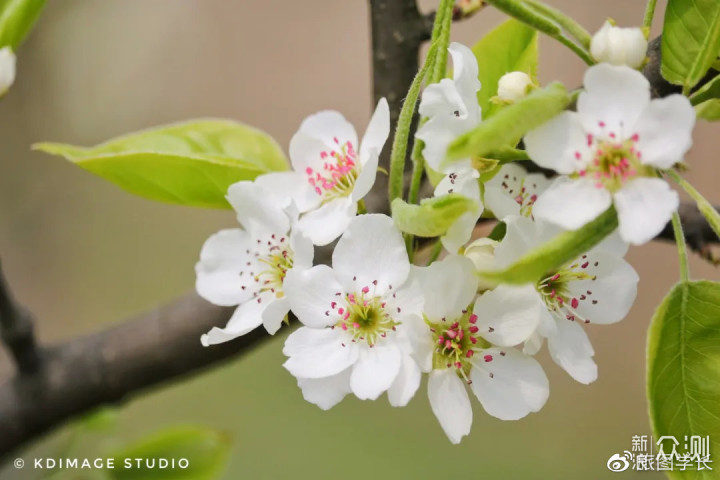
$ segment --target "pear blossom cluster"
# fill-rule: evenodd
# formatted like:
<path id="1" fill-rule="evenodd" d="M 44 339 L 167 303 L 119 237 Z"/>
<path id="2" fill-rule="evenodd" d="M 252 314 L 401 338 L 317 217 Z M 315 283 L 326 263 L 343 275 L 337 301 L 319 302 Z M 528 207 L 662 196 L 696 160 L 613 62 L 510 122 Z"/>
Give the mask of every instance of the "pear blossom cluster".
<path id="1" fill-rule="evenodd" d="M 541 409 L 549 397 L 549 381 L 536 356 L 546 343 L 551 360 L 577 382 L 589 384 L 599 376 L 588 329 L 619 322 L 628 315 L 637 294 L 638 274 L 624 258 L 630 244 L 641 245 L 661 231 L 678 205 L 678 197 L 660 175 L 681 160 L 690 147 L 695 115 L 687 99 L 679 95 L 651 101 L 649 83 L 632 67 L 601 63 L 587 70 L 575 112 L 564 112 L 523 137 L 528 156 L 538 165 L 557 172 L 554 177 L 529 172 L 518 162 L 501 163 L 488 175 L 481 176 L 470 157 L 448 163 L 445 156 L 450 143 L 483 122 L 477 95 L 479 88 L 498 88 L 499 104 L 516 102 L 536 85 L 525 72 L 509 72 L 497 86 L 480 86 L 476 59 L 469 48 L 453 42 L 448 49 L 453 62 L 453 77 L 425 87 L 418 112 L 427 119 L 417 132 L 428 168 L 439 174 L 434 197 L 460 193 L 478 207 L 458 217 L 439 239 L 446 254 L 428 265 L 412 265 L 402 233 L 389 215 L 359 213 L 358 204 L 374 185 L 379 157 L 390 131 L 388 103 L 381 99 L 360 142 L 352 125 L 339 112 L 323 111 L 305 119 L 290 143 L 291 171 L 268 174 L 230 186 L 227 197 L 242 228 L 222 230 L 206 240 L 196 266 L 198 294 L 215 304 L 237 307 L 225 328 L 214 328 L 200 339 L 205 346 L 225 342 L 262 326 L 273 335 L 292 312 L 301 324 L 284 342 L 285 367 L 295 378 L 304 398 L 326 411 L 350 394 L 362 400 L 376 400 L 385 393 L 391 406 L 407 406 L 427 375 L 427 394 L 433 412 L 450 441 L 457 444 L 471 431 L 474 397 L 486 413 L 502 420 L 517 420 Z M 569 262 L 522 284 L 499 284 L 489 272 L 502 270 L 563 232 L 581 227 L 615 205 L 620 228 L 595 246 Z M 481 214 L 504 223 L 504 236 L 473 238 L 473 230 Z M 330 265 L 313 265 L 313 249 L 336 241 Z M 602 36 L 617 35 L 605 27 Z"/>

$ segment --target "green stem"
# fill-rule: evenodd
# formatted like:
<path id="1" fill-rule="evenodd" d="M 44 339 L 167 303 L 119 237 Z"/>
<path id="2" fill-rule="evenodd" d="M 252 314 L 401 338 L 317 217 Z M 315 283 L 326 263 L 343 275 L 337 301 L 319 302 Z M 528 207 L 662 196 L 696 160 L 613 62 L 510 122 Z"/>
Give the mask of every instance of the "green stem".
<path id="1" fill-rule="evenodd" d="M 678 250 L 681 278 L 684 283 L 690 280 L 687 251 L 684 234 L 680 218 L 678 213 L 674 212 L 672 216 L 672 224 Z"/>
<path id="2" fill-rule="evenodd" d="M 656 6 L 657 0 L 648 0 L 647 3 L 643 23 L 643 27 L 649 29 L 652 25 L 652 23 Z"/>
<path id="3" fill-rule="evenodd" d="M 595 61 L 585 48 L 578 45 L 573 41 L 563 34 L 562 34 L 554 38 L 567 47 L 579 56 L 587 65 L 591 66 L 595 64 Z"/>
<path id="4" fill-rule="evenodd" d="M 360 199 L 357 203 L 357 211 L 359 215 L 365 214 L 367 213 L 367 209 L 365 204 L 364 199 Z"/>
<path id="5" fill-rule="evenodd" d="M 565 35 L 561 26 L 564 26 L 571 35 L 578 35 L 580 43 L 589 43 L 582 27 L 573 20 L 563 14 L 564 19 L 552 18 L 559 12 L 534 0 L 526 1 L 512 0 L 485 0 L 490 4 L 512 17 L 555 39 L 569 48 L 589 65 L 595 64 L 585 45 L 579 45 Z M 569 28 L 567 27 L 570 23 L 574 24 Z M 561 21 L 569 24 L 562 25 Z"/>
<path id="6" fill-rule="evenodd" d="M 582 45 L 585 49 L 589 49 L 592 37 L 588 31 L 584 27 L 561 11 L 536 0 L 525 0 L 525 2 L 539 13 L 554 20 L 560 25 Z"/>
<path id="7" fill-rule="evenodd" d="M 433 44 L 430 49 L 424 65 L 415 77 L 411 85 L 400 112 L 393 143 L 390 159 L 389 188 L 389 201 L 391 205 L 394 199 L 402 197 L 404 170 L 411 126 L 412 121 L 421 86 L 426 75 L 429 67 L 434 61 L 437 53 L 437 44 Z"/>
<path id="8" fill-rule="evenodd" d="M 669 176 L 691 196 L 695 201 L 699 210 L 706 219 L 716 235 L 720 238 L 720 214 L 707 199 L 682 177 L 676 172 L 672 170 L 669 170 L 665 172 Z"/>

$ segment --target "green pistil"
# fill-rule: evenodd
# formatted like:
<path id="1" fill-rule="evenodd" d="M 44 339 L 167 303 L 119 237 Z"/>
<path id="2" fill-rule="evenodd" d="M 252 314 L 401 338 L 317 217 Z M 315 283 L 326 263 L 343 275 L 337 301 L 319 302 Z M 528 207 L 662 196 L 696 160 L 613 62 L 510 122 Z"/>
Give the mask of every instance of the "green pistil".
<path id="1" fill-rule="evenodd" d="M 345 306 L 337 309 L 342 318 L 335 326 L 349 332 L 353 336 L 352 342 L 365 341 L 371 348 L 380 339 L 386 337 L 388 332 L 394 331 L 399 323 L 395 321 L 386 310 L 386 305 L 380 297 L 366 297 L 366 292 L 359 294 L 348 294 L 345 299 Z"/>
<path id="2" fill-rule="evenodd" d="M 623 142 L 598 141 L 594 148 L 594 156 L 586 168 L 572 176 L 576 178 L 587 178 L 593 181 L 598 188 L 604 188 L 611 192 L 616 192 L 628 181 L 640 176 L 652 176 L 654 172 L 652 168 L 643 165 L 640 159 L 641 154 L 635 147 L 637 136 Z M 580 160 L 580 153 L 576 152 L 576 157 Z M 588 140 L 592 143 L 592 137 Z"/>
<path id="3" fill-rule="evenodd" d="M 472 313 L 473 304 L 466 309 L 461 316 L 452 320 L 444 319 L 436 323 L 430 322 L 426 316 L 425 321 L 430 329 L 435 347 L 433 355 L 433 369 L 441 370 L 451 368 L 455 369 L 458 376 L 468 382 L 474 356 L 478 351 L 490 347 L 489 343 L 477 335 L 478 328 L 475 324 L 478 317 Z M 491 355 L 486 355 L 484 361 L 491 361 Z M 476 362 L 484 359 L 475 359 Z"/>
<path id="4" fill-rule="evenodd" d="M 282 289 L 284 279 L 288 270 L 292 268 L 293 264 L 293 257 L 292 252 L 289 248 L 278 253 L 274 253 L 259 259 L 259 262 L 266 264 L 269 267 L 255 276 L 255 281 L 261 283 L 260 292 L 264 292 L 269 291 L 275 294 L 276 298 L 281 298 L 285 295 Z"/>
<path id="5" fill-rule="evenodd" d="M 575 263 L 566 268 L 554 273 L 550 273 L 537 283 L 536 288 L 549 310 L 559 315 L 562 310 L 566 312 L 565 318 L 569 320 L 575 320 L 577 316 L 575 309 L 579 306 L 579 302 L 585 300 L 585 294 L 579 298 L 571 296 L 568 285 L 572 282 L 583 280 L 595 280 L 595 276 L 588 273 L 584 270 L 590 265 L 590 262 L 585 254 L 579 262 Z"/>

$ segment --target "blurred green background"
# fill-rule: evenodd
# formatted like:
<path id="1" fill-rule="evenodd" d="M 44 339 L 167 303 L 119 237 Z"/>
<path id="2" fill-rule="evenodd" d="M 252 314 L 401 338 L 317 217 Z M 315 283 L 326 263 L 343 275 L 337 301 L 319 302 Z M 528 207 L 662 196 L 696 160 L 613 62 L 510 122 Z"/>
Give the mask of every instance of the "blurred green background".
<path id="1" fill-rule="evenodd" d="M 232 117 L 268 131 L 285 147 L 304 116 L 329 107 L 343 112 L 362 132 L 371 112 L 370 36 L 366 0 L 68 0 L 51 2 L 33 34 L 19 52 L 17 83 L 0 104 L 0 258 L 18 298 L 37 315 L 39 338 L 47 343 L 101 328 L 193 289 L 193 267 L 203 241 L 218 229 L 235 225 L 232 213 L 162 205 L 134 197 L 60 159 L 29 151 L 30 143 L 47 140 L 90 145 L 127 132 L 163 123 L 201 116 Z M 674 246 L 654 243 L 628 254 L 641 277 L 638 299 L 628 318 L 618 325 L 589 327 L 600 372 L 599 380 L 587 387 L 573 381 L 542 354 L 551 385 L 551 396 L 544 410 L 519 422 L 503 422 L 487 416 L 476 401 L 473 433 L 459 446 L 450 445 L 429 409 L 424 385 L 407 408 L 393 410 L 384 398 L 372 403 L 349 398 L 328 413 L 303 401 L 292 377 L 281 367 L 283 334 L 238 360 L 201 375 L 145 393 L 122 406 L 117 432 L 92 443 L 114 444 L 140 437 L 162 427 L 182 423 L 204 424 L 229 432 L 234 442 L 224 479 L 325 478 L 594 478 L 662 478 L 658 473 L 610 473 L 605 466 L 610 455 L 630 449 L 632 435 L 650 435 L 644 390 L 645 332 L 653 310 L 678 277 Z M 548 3 L 563 9 L 594 32 L 609 15 L 625 26 L 641 24 L 644 5 L 642 0 L 556 0 Z M 697 126 L 694 147 L 688 158 L 690 180 L 718 205 L 717 147 L 708 124 Z M 559 79 L 572 86 L 581 84 L 584 65 L 569 52 L 544 37 L 541 42 L 541 81 Z M 488 9 L 454 28 L 454 39 L 471 45 L 504 17 Z M 17 454 L 22 457 L 56 455 L 69 435 L 66 427 Z M 719 272 L 693 256 L 692 276 L 718 280 Z M 43 478 L 31 469 L 20 470 L 0 466 L 0 479 Z M 11 374 L 9 359 L 0 351 L 0 380 Z M 661 1 L 654 28 L 660 26 L 664 5 Z M 431 9 L 434 1 L 421 1 L 423 9 Z"/>

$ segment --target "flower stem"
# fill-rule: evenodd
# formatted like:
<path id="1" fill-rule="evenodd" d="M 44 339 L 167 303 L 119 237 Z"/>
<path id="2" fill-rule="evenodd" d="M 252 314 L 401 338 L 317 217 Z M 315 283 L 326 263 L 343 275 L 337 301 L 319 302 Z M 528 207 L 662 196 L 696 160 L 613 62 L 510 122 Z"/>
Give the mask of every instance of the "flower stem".
<path id="1" fill-rule="evenodd" d="M 586 29 L 572 18 L 557 9 L 536 0 L 526 0 L 524 2 L 539 13 L 554 20 L 560 25 L 582 45 L 587 50 L 590 46 L 592 37 Z"/>
<path id="2" fill-rule="evenodd" d="M 719 239 L 720 237 L 720 215 L 710 202 L 707 201 L 694 187 L 675 171 L 669 170 L 665 173 L 669 176 L 691 196 L 695 201 L 699 210 L 706 219 L 708 223 Z"/>
<path id="3" fill-rule="evenodd" d="M 367 209 L 365 204 L 364 199 L 360 199 L 357 203 L 357 211 L 359 215 L 365 214 L 367 213 Z"/>
<path id="4" fill-rule="evenodd" d="M 582 27 L 569 17 L 554 9 L 543 4 L 536 0 L 529 1 L 507 0 L 487 0 L 488 3 L 512 17 L 555 39 L 569 48 L 589 65 L 594 65 L 594 61 L 587 50 L 589 34 Z M 580 46 L 564 34 L 562 26 L 570 34 L 579 38 Z"/>
<path id="5" fill-rule="evenodd" d="M 651 27 L 654 15 L 657 0 L 648 0 L 647 3 L 643 23 L 643 27 L 648 29 Z"/>
<path id="6" fill-rule="evenodd" d="M 681 278 L 683 282 L 689 281 L 689 271 L 687 251 L 684 234 L 680 218 L 678 213 L 674 212 L 672 216 L 672 224 L 678 250 Z"/>
<path id="7" fill-rule="evenodd" d="M 404 170 L 409 139 L 412 120 L 422 84 L 430 65 L 434 62 L 437 51 L 437 43 L 432 44 L 425 62 L 423 66 L 414 78 L 402 107 L 398 120 L 393 143 L 390 159 L 389 190 L 389 201 L 391 205 L 394 199 L 402 197 Z"/>

